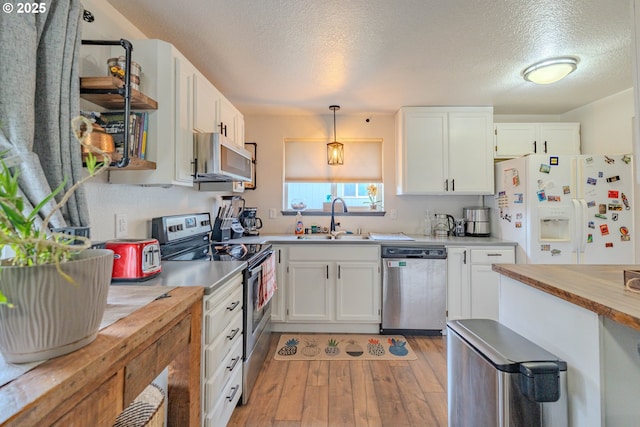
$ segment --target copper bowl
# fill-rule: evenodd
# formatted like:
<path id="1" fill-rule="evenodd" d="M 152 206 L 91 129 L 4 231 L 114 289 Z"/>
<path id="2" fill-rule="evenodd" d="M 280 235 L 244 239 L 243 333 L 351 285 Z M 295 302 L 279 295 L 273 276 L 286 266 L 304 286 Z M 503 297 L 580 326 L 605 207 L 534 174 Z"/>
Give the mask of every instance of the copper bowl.
<path id="1" fill-rule="evenodd" d="M 87 135 L 86 143 L 91 146 L 95 147 L 107 153 L 111 156 L 115 153 L 115 144 L 112 135 L 106 133 L 104 129 L 97 124 L 93 124 L 93 131 Z M 91 150 L 87 146 L 82 146 L 82 150 L 83 160 Z M 94 155 L 98 161 L 103 161 L 103 155 L 94 152 Z"/>

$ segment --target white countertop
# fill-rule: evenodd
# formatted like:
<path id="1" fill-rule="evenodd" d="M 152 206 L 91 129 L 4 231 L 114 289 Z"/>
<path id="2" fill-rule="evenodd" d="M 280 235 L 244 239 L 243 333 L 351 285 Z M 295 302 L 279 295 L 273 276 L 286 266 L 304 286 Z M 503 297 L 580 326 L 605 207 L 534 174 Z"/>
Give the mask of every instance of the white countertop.
<path id="1" fill-rule="evenodd" d="M 350 244 L 403 245 L 434 244 L 442 244 L 446 246 L 514 246 L 518 243 L 511 241 L 507 241 L 493 237 L 470 237 L 472 236 L 439 238 L 421 235 L 405 235 L 414 240 L 378 240 L 365 238 L 367 235 L 342 234 L 336 239 L 331 239 L 325 234 L 311 234 L 299 236 L 291 234 L 266 234 L 257 236 L 248 236 L 237 239 L 229 240 L 229 243 L 262 244 L 264 243 L 279 244 Z"/>

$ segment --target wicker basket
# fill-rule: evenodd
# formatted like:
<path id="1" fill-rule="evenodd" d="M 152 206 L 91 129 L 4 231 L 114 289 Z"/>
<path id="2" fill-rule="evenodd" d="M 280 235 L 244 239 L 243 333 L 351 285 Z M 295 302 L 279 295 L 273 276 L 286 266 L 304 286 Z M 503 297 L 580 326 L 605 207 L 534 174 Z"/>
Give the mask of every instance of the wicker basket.
<path id="1" fill-rule="evenodd" d="M 141 393 L 116 419 L 113 427 L 164 427 L 164 408 L 165 398 L 163 390 L 155 384 L 149 384 Z"/>

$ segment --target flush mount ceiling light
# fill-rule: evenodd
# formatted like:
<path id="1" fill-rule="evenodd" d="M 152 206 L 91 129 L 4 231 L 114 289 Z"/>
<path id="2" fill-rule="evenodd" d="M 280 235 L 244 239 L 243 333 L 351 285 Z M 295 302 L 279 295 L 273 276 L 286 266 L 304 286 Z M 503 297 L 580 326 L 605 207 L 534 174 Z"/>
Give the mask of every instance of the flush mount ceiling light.
<path id="1" fill-rule="evenodd" d="M 547 59 L 534 64 L 526 68 L 523 72 L 524 79 L 538 84 L 548 84 L 556 82 L 567 76 L 567 75 L 576 70 L 578 61 L 575 57 L 560 57 L 558 58 Z"/>
<path id="2" fill-rule="evenodd" d="M 337 105 L 331 105 L 329 108 L 333 110 L 334 118 L 334 137 L 333 142 L 327 143 L 327 160 L 329 165 L 343 165 L 344 159 L 344 148 L 343 143 L 337 142 L 336 135 L 336 125 L 335 112 L 341 108 Z"/>

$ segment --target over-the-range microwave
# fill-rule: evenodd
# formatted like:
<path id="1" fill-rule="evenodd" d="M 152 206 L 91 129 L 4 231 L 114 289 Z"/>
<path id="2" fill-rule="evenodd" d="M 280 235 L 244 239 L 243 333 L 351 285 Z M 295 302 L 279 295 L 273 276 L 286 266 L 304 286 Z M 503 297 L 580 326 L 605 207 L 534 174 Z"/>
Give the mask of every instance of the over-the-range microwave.
<path id="1" fill-rule="evenodd" d="M 252 160 L 250 152 L 236 145 L 224 135 L 217 133 L 194 133 L 194 182 L 229 181 L 237 181 L 248 182 L 252 180 Z"/>

